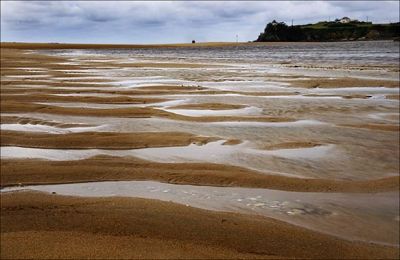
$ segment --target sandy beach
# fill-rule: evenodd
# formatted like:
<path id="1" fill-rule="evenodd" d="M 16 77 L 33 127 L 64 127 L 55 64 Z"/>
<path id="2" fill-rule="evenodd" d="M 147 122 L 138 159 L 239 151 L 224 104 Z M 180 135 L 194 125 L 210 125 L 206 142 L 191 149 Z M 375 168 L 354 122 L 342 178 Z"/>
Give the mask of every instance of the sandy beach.
<path id="1" fill-rule="evenodd" d="M 90 199 L 66 197 L 33 193 L 22 194 L 2 195 L 2 257 L 7 258 L 21 257 L 56 258 L 131 258 L 135 256 L 142 258 L 290 258 L 373 258 L 394 258 L 398 253 L 398 249 L 368 244 L 345 241 L 270 219 L 254 216 L 212 212 L 170 203 L 139 199 L 114 198 L 110 199 Z"/>
<path id="2" fill-rule="evenodd" d="M 153 259 L 157 258 L 184 259 L 248 259 L 393 259 L 399 256 L 399 88 L 398 65 L 392 58 L 383 62 L 367 55 L 359 62 L 345 59 L 346 54 L 327 62 L 317 55 L 303 61 L 284 62 L 287 52 L 311 46 L 321 52 L 326 48 L 339 49 L 340 43 L 216 43 L 153 45 L 110 45 L 1 43 L 1 258 L 76 259 Z M 384 42 L 377 47 L 372 43 L 353 44 L 360 53 L 376 47 L 376 53 L 395 53 L 393 42 Z M 274 53 L 275 58 L 253 59 L 253 52 Z M 149 188 L 142 191 L 134 186 L 147 181 Z"/>

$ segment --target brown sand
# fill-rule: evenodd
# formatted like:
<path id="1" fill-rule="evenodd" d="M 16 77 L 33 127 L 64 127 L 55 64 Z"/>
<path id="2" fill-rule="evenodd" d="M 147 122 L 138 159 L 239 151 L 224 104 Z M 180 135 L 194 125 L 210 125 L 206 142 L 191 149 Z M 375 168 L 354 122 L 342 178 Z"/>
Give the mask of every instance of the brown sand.
<path id="1" fill-rule="evenodd" d="M 372 96 L 359 94 L 349 95 L 333 95 L 325 94 L 327 95 L 313 94 L 306 94 L 303 96 L 316 97 L 341 97 L 345 99 L 356 99 L 354 98 L 361 99 L 367 99 L 371 97 Z"/>
<path id="2" fill-rule="evenodd" d="M 149 98 L 129 97 L 123 96 L 107 97 L 85 96 L 61 96 L 41 94 L 19 95 L 13 95 L 1 94 L 1 101 L 9 101 L 9 100 L 25 102 L 82 102 L 87 103 L 110 104 L 141 104 L 156 103 L 161 102 L 168 101 L 171 99 L 153 98 Z"/>
<path id="3" fill-rule="evenodd" d="M 361 124 L 357 125 L 353 124 L 342 124 L 344 125 L 339 125 L 339 126 L 355 128 L 367 129 L 370 130 L 389 131 L 396 131 L 394 132 L 400 131 L 400 125 L 396 124 Z"/>
<path id="4" fill-rule="evenodd" d="M 104 116 L 127 117 L 149 117 L 158 115 L 169 114 L 165 112 L 151 108 L 147 108 L 133 107 L 129 108 L 107 109 L 82 108 L 76 107 L 70 107 L 66 108 L 62 107 L 29 103 L 20 102 L 12 101 L 1 101 L 1 112 L 3 113 L 7 112 L 8 113 L 24 113 L 33 112 L 62 115 L 91 116 L 101 117 Z"/>
<path id="5" fill-rule="evenodd" d="M 23 124 L 41 125 L 52 126 L 60 128 L 64 128 L 83 127 L 89 127 L 94 125 L 84 124 L 80 124 L 64 123 L 53 121 L 48 121 L 44 120 L 25 117 L 7 116 L 1 116 L 0 119 L 1 124 Z"/>
<path id="6" fill-rule="evenodd" d="M 201 145 L 213 141 L 218 140 L 217 138 L 196 136 L 191 134 L 179 132 L 146 132 L 128 133 L 106 132 L 88 132 L 78 133 L 56 134 L 11 131 L 1 130 L 1 146 L 13 146 L 37 148 L 66 149 L 88 149 L 92 148 L 101 149 L 129 149 L 154 147 L 185 146 L 194 143 Z"/>
<path id="7" fill-rule="evenodd" d="M 234 166 L 206 163 L 163 163 L 151 162 L 131 157 L 96 156 L 88 159 L 77 161 L 53 161 L 26 159 L 3 159 L 1 165 L 1 186 L 53 183 L 61 183 L 120 180 L 153 180 L 177 184 L 185 184 L 219 186 L 230 186 L 264 188 L 292 191 L 313 192 L 371 192 L 394 191 L 399 189 L 399 176 L 361 181 L 334 180 L 322 179 L 306 179 L 264 174 L 243 168 Z"/>
<path id="8" fill-rule="evenodd" d="M 12 80 L 2 80 L 1 85 L 1 91 L 7 94 L 18 93 L 23 93 L 38 92 L 42 93 L 55 94 L 68 93 L 68 91 L 74 91 L 74 93 L 79 93 L 79 91 L 86 91 L 83 89 L 78 89 L 81 87 L 88 87 L 95 88 L 101 90 L 106 87 L 111 87 L 111 85 L 106 83 L 95 83 L 91 84 L 90 82 L 80 82 L 58 81 L 48 81 L 44 79 L 29 80 L 27 79 L 16 79 Z M 38 86 L 42 88 L 34 88 L 31 86 Z M 61 89 L 56 87 L 68 88 L 72 89 Z M 98 92 L 101 93 L 108 93 L 113 90 L 106 92 Z"/>
<path id="9" fill-rule="evenodd" d="M 2 259 L 55 259 L 59 258 L 64 259 L 143 259 L 233 259 L 271 258 L 269 256 L 241 253 L 231 249 L 208 245 L 197 244 L 193 242 L 181 241 L 174 239 L 166 239 L 154 238 L 132 235 L 123 235 L 119 236 L 77 231 L 35 231 L 8 232 L 0 235 L 4 242 L 1 248 L 4 253 L 1 256 Z M 16 246 L 23 243 L 22 247 Z"/>
<path id="10" fill-rule="evenodd" d="M 108 258 L 153 258 L 157 257 L 186 258 L 274 258 L 278 257 L 289 258 L 327 258 L 331 259 L 350 258 L 395 258 L 399 252 L 398 248 L 344 240 L 264 217 L 208 211 L 171 203 L 153 200 L 122 198 L 76 198 L 32 192 L 20 192 L 13 194 L 1 194 L 1 258 Z"/>
<path id="11" fill-rule="evenodd" d="M 400 100 L 400 95 L 398 94 L 394 94 L 392 95 L 386 95 L 385 98 L 387 99 Z"/>
<path id="12" fill-rule="evenodd" d="M 314 142 L 306 141 L 303 142 L 301 141 L 298 142 L 288 142 L 280 143 L 269 145 L 264 147 L 264 149 L 268 150 L 285 149 L 304 148 L 309 148 L 319 146 L 322 144 Z"/>
<path id="13" fill-rule="evenodd" d="M 334 88 L 357 87 L 380 87 L 399 88 L 399 81 L 381 80 L 370 79 L 350 78 L 336 78 L 332 79 L 326 78 L 311 78 L 313 79 L 289 81 L 294 87 L 315 88 Z"/>

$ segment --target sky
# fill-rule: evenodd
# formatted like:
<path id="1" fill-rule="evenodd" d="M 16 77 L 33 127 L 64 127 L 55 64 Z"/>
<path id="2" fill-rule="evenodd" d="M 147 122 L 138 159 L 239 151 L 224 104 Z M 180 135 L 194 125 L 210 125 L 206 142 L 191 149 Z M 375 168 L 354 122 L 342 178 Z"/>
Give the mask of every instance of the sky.
<path id="1" fill-rule="evenodd" d="M 332 20 L 346 16 L 354 19 L 371 21 L 375 23 L 399 22 L 399 1 L 1 1 L 1 42 L 34 42 L 97 43 L 119 43 L 138 44 L 161 43 L 178 43 L 195 41 L 203 42 L 236 41 L 236 34 L 239 41 L 253 41 L 264 29 L 267 23 L 273 20 L 283 21 L 289 24 L 303 24 L 327 20 Z"/>

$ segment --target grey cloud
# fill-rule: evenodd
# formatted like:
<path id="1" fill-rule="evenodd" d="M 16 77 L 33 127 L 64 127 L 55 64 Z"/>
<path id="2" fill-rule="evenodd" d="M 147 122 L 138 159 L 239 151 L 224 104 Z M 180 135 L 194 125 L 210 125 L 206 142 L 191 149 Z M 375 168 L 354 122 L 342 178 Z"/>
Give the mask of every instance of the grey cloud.
<path id="1" fill-rule="evenodd" d="M 33 40 L 32 35 L 45 41 L 51 36 L 52 41 L 58 38 L 63 41 L 68 34 L 68 41 L 100 42 L 104 41 L 148 43 L 155 42 L 177 42 L 195 38 L 199 40 L 218 41 L 232 41 L 237 33 L 243 41 L 254 40 L 264 28 L 266 23 L 274 19 L 289 23 L 293 19 L 295 24 L 313 22 L 347 16 L 358 19 L 363 19 L 367 16 L 377 22 L 398 21 L 399 13 L 399 1 L 264 1 L 225 1 L 161 1 L 157 2 L 145 1 L 34 1 L 1 1 L 1 19 L 2 41 L 12 41 L 16 39 L 27 41 Z"/>

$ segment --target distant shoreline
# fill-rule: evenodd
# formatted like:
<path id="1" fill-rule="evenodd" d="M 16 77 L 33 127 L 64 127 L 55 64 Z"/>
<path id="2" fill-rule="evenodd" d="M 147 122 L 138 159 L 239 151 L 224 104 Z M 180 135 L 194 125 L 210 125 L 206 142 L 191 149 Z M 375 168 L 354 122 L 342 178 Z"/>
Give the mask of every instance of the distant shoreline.
<path id="1" fill-rule="evenodd" d="M 185 43 L 163 44 L 102 44 L 80 43 L 37 43 L 15 42 L 1 42 L 0 45 L 1 48 L 15 49 L 132 49 L 155 48 L 175 48 L 218 47 L 252 46 L 259 46 L 264 45 L 273 46 L 287 44 L 311 44 L 332 43 L 361 42 L 372 42 L 393 41 L 391 40 L 356 40 L 352 41 L 348 40 L 349 41 L 323 41 L 325 42 L 317 41 L 285 42 L 215 42 L 206 42 L 191 44 L 193 43 Z"/>
<path id="2" fill-rule="evenodd" d="M 188 47 L 215 47 L 238 46 L 250 44 L 246 42 L 244 43 L 228 42 L 214 42 L 194 43 L 196 44 L 188 43 L 160 44 L 103 44 L 81 43 L 36 43 L 14 42 L 1 42 L 1 48 L 20 49 L 112 49 L 121 49 L 160 48 L 165 48 Z"/>

